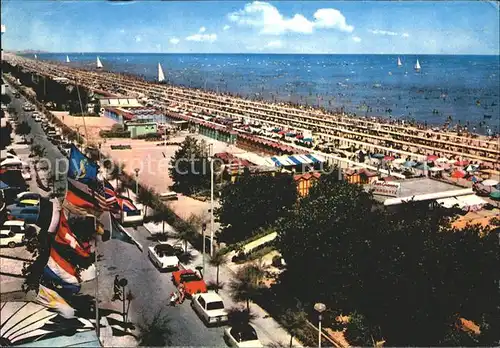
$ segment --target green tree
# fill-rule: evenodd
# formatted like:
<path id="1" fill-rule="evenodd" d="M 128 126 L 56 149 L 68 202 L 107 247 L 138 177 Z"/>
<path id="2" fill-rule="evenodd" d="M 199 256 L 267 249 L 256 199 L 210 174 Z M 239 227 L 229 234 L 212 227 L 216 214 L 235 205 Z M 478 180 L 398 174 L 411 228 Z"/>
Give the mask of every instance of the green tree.
<path id="1" fill-rule="evenodd" d="M 225 254 L 218 251 L 210 258 L 209 263 L 211 266 L 216 267 L 216 292 L 218 292 L 219 286 L 219 275 L 220 267 L 226 264 L 227 264 L 228 260 L 226 255 Z"/>
<path id="2" fill-rule="evenodd" d="M 244 175 L 233 184 L 223 188 L 220 201 L 220 208 L 216 209 L 215 213 L 221 224 L 222 228 L 218 235 L 218 239 L 231 244 L 245 240 L 254 234 L 261 228 L 265 228 L 275 224 L 281 218 L 287 217 L 291 212 L 293 207 L 297 200 L 297 190 L 292 176 L 287 174 L 277 174 L 276 176 L 268 175 Z"/>
<path id="3" fill-rule="evenodd" d="M 188 136 L 183 142 L 170 161 L 170 166 L 169 173 L 174 183 L 173 188 L 176 192 L 180 192 L 186 194 L 192 194 L 204 190 L 210 189 L 210 163 L 207 154 L 207 147 L 203 143 L 192 137 Z"/>
<path id="4" fill-rule="evenodd" d="M 345 335 L 348 343 L 354 346 L 361 347 L 367 347 L 373 345 L 372 333 L 366 320 L 364 316 L 356 312 L 350 314 L 348 322 L 346 326 L 346 330 Z"/>
<path id="5" fill-rule="evenodd" d="M 138 326 L 138 332 L 137 338 L 139 346 L 152 347 L 162 347 L 171 345 L 172 341 L 173 330 L 171 329 L 170 318 L 165 314 L 165 310 L 161 308 L 149 319 L 145 317 L 142 318 L 142 322 Z"/>
<path id="6" fill-rule="evenodd" d="M 22 123 L 17 124 L 15 131 L 17 134 L 22 136 L 25 142 L 26 142 L 26 135 L 30 134 L 31 130 L 31 126 L 25 121 L 21 122 Z"/>
<path id="7" fill-rule="evenodd" d="M 289 347 L 292 347 L 293 343 L 293 338 L 302 335 L 302 334 L 307 326 L 307 315 L 302 309 L 298 308 L 299 310 L 286 309 L 284 313 L 279 318 L 280 323 L 283 327 L 290 335 Z"/>
<path id="8" fill-rule="evenodd" d="M 295 215 L 279 224 L 277 246 L 288 264 L 279 281 L 288 292 L 282 296 L 296 297 L 306 302 L 322 301 L 329 307 L 348 312 L 362 313 L 366 320 L 366 327 L 372 330 L 376 326 L 375 338 L 385 337 L 389 345 L 406 345 L 431 346 L 439 344 L 448 332 L 456 314 L 477 322 L 486 317 L 484 327 L 495 324 L 493 317 L 499 317 L 500 300 L 495 271 L 500 264 L 500 256 L 498 248 L 498 234 L 479 227 L 469 226 L 461 230 L 451 229 L 449 212 L 439 208 L 429 209 L 428 203 L 411 202 L 400 206 L 394 211 L 387 211 L 359 186 L 340 181 L 336 174 L 323 176 L 311 190 L 308 196 L 300 199 Z M 493 335 L 485 335 L 484 339 L 488 346 L 495 343 Z"/>
<path id="9" fill-rule="evenodd" d="M 175 217 L 175 215 L 171 209 L 170 209 L 166 206 L 162 204 L 158 207 L 156 207 L 156 209 L 152 217 L 152 221 L 157 223 L 160 222 L 162 223 L 162 234 L 165 234 L 165 222 L 174 221 Z"/>
<path id="10" fill-rule="evenodd" d="M 262 287 L 262 282 L 265 275 L 264 269 L 258 264 L 249 264 L 240 269 L 237 273 L 235 279 L 232 280 L 230 284 L 230 292 L 234 300 L 240 302 L 246 302 L 247 311 L 250 311 L 250 302 L 254 297 L 258 295 Z"/>
<path id="11" fill-rule="evenodd" d="M 144 215 L 147 216 L 148 208 L 153 206 L 155 201 L 155 196 L 153 191 L 151 188 L 143 186 L 139 186 L 139 189 L 137 197 L 137 201 L 142 204 L 143 204 L 144 208 Z"/>
<path id="12" fill-rule="evenodd" d="M 247 308 L 233 307 L 228 310 L 228 322 L 229 326 L 234 327 L 242 327 L 246 326 L 256 319 L 256 315 Z"/>
<path id="13" fill-rule="evenodd" d="M 112 162 L 112 161 L 108 159 L 108 160 L 104 161 L 104 166 L 106 169 L 107 176 L 108 180 L 115 180 L 115 189 L 118 190 L 119 186 L 119 181 L 121 178 L 124 172 L 125 165 L 124 163 Z"/>

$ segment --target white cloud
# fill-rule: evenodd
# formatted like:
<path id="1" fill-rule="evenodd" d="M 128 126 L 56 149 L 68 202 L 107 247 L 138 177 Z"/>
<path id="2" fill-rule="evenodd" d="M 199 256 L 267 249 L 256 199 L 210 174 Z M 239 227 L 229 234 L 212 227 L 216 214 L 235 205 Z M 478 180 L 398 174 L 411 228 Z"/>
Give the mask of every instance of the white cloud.
<path id="1" fill-rule="evenodd" d="M 284 45 L 283 44 L 280 40 L 276 40 L 274 41 L 270 41 L 266 46 L 266 48 L 280 48 Z"/>
<path id="2" fill-rule="evenodd" d="M 224 31 L 226 31 L 230 29 L 231 27 L 229 25 L 225 25 L 223 28 Z"/>
<path id="3" fill-rule="evenodd" d="M 353 41 L 358 43 L 362 41 L 360 37 L 357 36 L 353 36 L 352 39 Z"/>
<path id="4" fill-rule="evenodd" d="M 212 42 L 216 41 L 217 37 L 217 35 L 215 34 L 202 34 L 198 33 L 187 37 L 186 38 L 187 41 L 204 42 Z"/>
<path id="5" fill-rule="evenodd" d="M 206 29 L 203 25 L 201 28 L 200 26 L 199 33 L 203 33 L 207 30 Z"/>
<path id="6" fill-rule="evenodd" d="M 282 15 L 276 7 L 266 2 L 255 1 L 245 5 L 244 9 L 229 14 L 228 17 L 230 21 L 239 25 L 253 27 L 259 29 L 261 34 L 278 35 L 288 32 L 311 34 L 315 28 L 328 28 L 348 32 L 352 32 L 354 27 L 347 24 L 345 18 L 340 11 L 331 8 L 319 9 L 314 14 L 314 20 L 309 20 L 301 14 L 295 14 L 293 17 L 287 18 Z"/>
<path id="7" fill-rule="evenodd" d="M 320 28 L 331 28 L 346 32 L 352 32 L 355 28 L 351 25 L 347 24 L 345 16 L 339 11 L 335 9 L 330 8 L 318 9 L 314 14 L 316 21 L 315 25 Z"/>
<path id="8" fill-rule="evenodd" d="M 371 33 L 377 35 L 395 36 L 399 35 L 398 34 L 397 32 L 382 30 L 375 29 L 374 31 L 373 29 L 368 31 Z"/>
<path id="9" fill-rule="evenodd" d="M 407 33 L 402 33 L 401 36 L 405 38 L 408 38 L 410 35 Z"/>
<path id="10" fill-rule="evenodd" d="M 178 38 L 174 37 L 170 39 L 169 42 L 174 45 L 177 45 L 180 41 Z"/>
<path id="11" fill-rule="evenodd" d="M 137 35 L 136 37 L 135 35 L 135 41 L 137 42 L 141 42 L 142 40 L 141 36 Z"/>

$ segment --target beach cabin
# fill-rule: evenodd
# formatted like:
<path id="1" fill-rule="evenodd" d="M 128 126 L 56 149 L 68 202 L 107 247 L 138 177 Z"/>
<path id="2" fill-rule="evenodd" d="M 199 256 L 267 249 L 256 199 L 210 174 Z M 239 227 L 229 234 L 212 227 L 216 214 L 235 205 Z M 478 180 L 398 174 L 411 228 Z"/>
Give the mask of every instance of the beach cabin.
<path id="1" fill-rule="evenodd" d="M 129 122 L 127 123 L 126 124 L 126 129 L 131 132 L 130 133 L 131 138 L 133 139 L 149 134 L 157 134 L 158 132 L 158 124 L 155 122 Z"/>
<path id="2" fill-rule="evenodd" d="M 321 175 L 321 173 L 317 172 L 313 172 L 311 173 L 306 173 L 295 175 L 294 176 L 294 180 L 297 186 L 298 193 L 300 197 L 308 196 L 310 188 L 318 181 Z"/>

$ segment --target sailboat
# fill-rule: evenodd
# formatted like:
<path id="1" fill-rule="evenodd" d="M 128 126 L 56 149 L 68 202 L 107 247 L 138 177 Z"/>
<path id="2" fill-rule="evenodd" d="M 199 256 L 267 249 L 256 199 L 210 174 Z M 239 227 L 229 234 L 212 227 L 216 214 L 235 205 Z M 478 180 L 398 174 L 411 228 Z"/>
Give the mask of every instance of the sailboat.
<path id="1" fill-rule="evenodd" d="M 34 54 L 34 58 L 37 59 L 38 58 L 36 54 Z"/>
<path id="2" fill-rule="evenodd" d="M 158 63 L 158 82 L 164 82 L 165 80 L 164 72 L 163 71 L 160 63 Z"/>
<path id="3" fill-rule="evenodd" d="M 103 67 L 103 66 L 98 56 L 97 59 L 96 63 L 97 69 L 102 69 Z"/>
<path id="4" fill-rule="evenodd" d="M 402 67 L 402 63 L 400 57 L 398 57 L 397 60 L 397 65 L 398 67 Z"/>
<path id="5" fill-rule="evenodd" d="M 70 60 L 68 54 L 66 57 L 66 63 L 70 63 Z"/>
<path id="6" fill-rule="evenodd" d="M 421 68 L 418 58 L 414 67 L 415 71 L 419 72 L 421 69 Z"/>

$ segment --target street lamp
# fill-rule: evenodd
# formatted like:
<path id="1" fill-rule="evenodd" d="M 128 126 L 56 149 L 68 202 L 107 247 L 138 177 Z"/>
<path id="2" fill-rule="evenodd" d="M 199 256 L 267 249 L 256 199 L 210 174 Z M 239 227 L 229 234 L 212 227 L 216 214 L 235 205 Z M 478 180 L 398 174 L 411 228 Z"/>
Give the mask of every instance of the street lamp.
<path id="1" fill-rule="evenodd" d="M 135 168 L 134 170 L 136 174 L 136 190 L 135 195 L 136 193 L 136 198 L 137 200 L 138 192 L 138 178 L 140 169 L 139 168 Z"/>
<path id="2" fill-rule="evenodd" d="M 205 274 L 205 257 L 206 243 L 205 232 L 207 227 L 206 223 L 203 223 L 202 226 L 202 245 L 203 243 L 202 250 L 202 262 L 203 274 Z"/>
<path id="3" fill-rule="evenodd" d="M 210 256 L 213 257 L 213 253 L 214 247 L 213 249 L 214 229 L 214 160 L 212 152 L 213 152 L 213 144 L 209 144 L 209 160 L 210 164 L 211 186 L 211 207 L 210 211 L 211 215 L 211 219 L 210 224 L 211 224 L 210 245 Z"/>
<path id="4" fill-rule="evenodd" d="M 98 155 L 98 159 L 100 163 L 101 161 L 101 148 L 102 144 L 99 140 L 98 145 L 99 152 Z"/>
<path id="5" fill-rule="evenodd" d="M 319 321 L 318 326 L 318 347 L 321 348 L 322 330 L 321 324 L 322 320 L 322 314 L 326 309 L 326 305 L 322 303 L 317 303 L 314 305 L 314 309 L 318 312 L 318 317 Z"/>
<path id="6" fill-rule="evenodd" d="M 118 283 L 122 287 L 123 311 L 123 320 L 125 324 L 126 312 L 126 298 L 125 293 L 126 295 L 125 289 L 128 283 L 127 279 L 125 278 L 121 278 Z"/>

